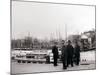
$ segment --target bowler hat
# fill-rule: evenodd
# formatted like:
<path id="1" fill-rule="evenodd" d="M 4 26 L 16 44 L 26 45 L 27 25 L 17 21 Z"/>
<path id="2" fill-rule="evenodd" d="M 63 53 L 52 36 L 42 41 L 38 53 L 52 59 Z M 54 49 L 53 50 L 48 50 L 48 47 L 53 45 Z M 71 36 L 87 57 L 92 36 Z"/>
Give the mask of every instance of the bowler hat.
<path id="1" fill-rule="evenodd" d="M 70 39 L 69 41 L 68 39 L 68 43 L 71 43 Z"/>

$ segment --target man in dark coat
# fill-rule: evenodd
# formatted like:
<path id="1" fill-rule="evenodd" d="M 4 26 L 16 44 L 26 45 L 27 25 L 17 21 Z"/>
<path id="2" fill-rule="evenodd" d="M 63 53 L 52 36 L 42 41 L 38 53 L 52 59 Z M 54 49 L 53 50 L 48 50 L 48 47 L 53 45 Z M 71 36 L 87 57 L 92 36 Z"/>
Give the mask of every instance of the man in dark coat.
<path id="1" fill-rule="evenodd" d="M 67 69 L 66 62 L 67 64 L 67 49 L 64 41 L 62 41 L 62 50 L 61 48 L 62 52 L 62 57 L 63 69 Z"/>
<path id="2" fill-rule="evenodd" d="M 73 68 L 73 55 L 74 49 L 72 45 L 71 46 L 71 42 L 72 41 L 68 40 L 67 51 L 67 67 L 68 67 L 70 63 Z"/>
<path id="3" fill-rule="evenodd" d="M 76 65 L 79 65 L 80 57 L 80 47 L 76 41 L 74 51 L 76 63 Z"/>
<path id="4" fill-rule="evenodd" d="M 58 66 L 57 65 L 58 54 L 58 50 L 57 43 L 55 42 L 53 47 L 52 48 L 53 57 L 54 61 L 54 66 Z"/>

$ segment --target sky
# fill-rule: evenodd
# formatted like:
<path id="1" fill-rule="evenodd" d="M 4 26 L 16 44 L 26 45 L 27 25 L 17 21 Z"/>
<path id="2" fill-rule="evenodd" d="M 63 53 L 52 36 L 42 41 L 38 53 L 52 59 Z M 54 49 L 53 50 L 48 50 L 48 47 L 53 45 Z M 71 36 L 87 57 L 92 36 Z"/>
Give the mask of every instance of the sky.
<path id="1" fill-rule="evenodd" d="M 95 7 L 93 6 L 88 6 L 72 5 L 57 4 L 45 3 L 28 2 L 15 1 L 12 1 L 12 38 L 16 39 L 20 38 L 24 38 L 24 37 L 29 35 L 30 36 L 34 38 L 45 39 L 55 38 L 59 38 L 59 36 L 63 38 L 65 38 L 67 36 L 75 34 L 80 34 L 82 32 L 90 30 L 95 29 Z"/>

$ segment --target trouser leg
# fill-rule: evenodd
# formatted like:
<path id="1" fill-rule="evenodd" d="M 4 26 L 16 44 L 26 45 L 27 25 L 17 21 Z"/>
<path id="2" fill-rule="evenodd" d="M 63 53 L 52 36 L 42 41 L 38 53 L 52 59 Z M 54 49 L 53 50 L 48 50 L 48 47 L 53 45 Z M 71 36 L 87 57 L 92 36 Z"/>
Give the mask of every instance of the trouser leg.
<path id="1" fill-rule="evenodd" d="M 67 68 L 69 66 L 70 62 L 69 58 L 67 58 Z"/>
<path id="2" fill-rule="evenodd" d="M 57 66 L 57 58 L 54 58 L 54 66 Z"/>
<path id="3" fill-rule="evenodd" d="M 79 65 L 79 58 L 77 56 L 77 60 L 76 65 Z"/>
<path id="4" fill-rule="evenodd" d="M 71 56 L 70 60 L 72 68 L 73 66 L 73 58 Z"/>
<path id="5" fill-rule="evenodd" d="M 67 62 L 63 61 L 63 69 L 66 69 L 67 68 L 66 63 Z"/>

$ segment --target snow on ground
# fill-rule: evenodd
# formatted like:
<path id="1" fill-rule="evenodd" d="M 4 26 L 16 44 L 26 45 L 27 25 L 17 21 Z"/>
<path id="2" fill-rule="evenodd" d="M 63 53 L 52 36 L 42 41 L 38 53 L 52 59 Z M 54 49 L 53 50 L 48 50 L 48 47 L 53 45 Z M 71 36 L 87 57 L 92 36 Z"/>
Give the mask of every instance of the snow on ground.
<path id="1" fill-rule="evenodd" d="M 16 62 L 12 62 L 11 65 L 11 73 L 15 74 L 18 73 L 32 73 L 43 72 L 47 72 L 62 71 L 68 71 L 72 70 L 70 71 L 76 70 L 80 70 L 95 69 L 96 68 L 95 55 L 95 51 L 90 51 L 86 52 L 81 52 L 81 61 L 79 66 L 70 67 L 69 66 L 67 70 L 63 70 L 62 68 L 62 64 L 60 62 L 57 67 L 54 67 L 53 64 L 43 64 L 33 63 L 35 64 L 31 63 L 20 63 L 20 64 Z M 86 59 L 86 61 L 82 61 L 85 60 Z"/>
<path id="2" fill-rule="evenodd" d="M 11 73 L 13 74 L 26 73 L 31 73 L 44 72 L 48 72 L 61 71 L 72 71 L 76 70 L 74 71 L 81 70 L 94 69 L 96 68 L 95 65 L 96 67 L 95 62 L 89 63 L 85 65 L 84 64 L 80 64 L 79 66 L 74 65 L 74 67 L 69 66 L 66 70 L 64 70 L 62 69 L 62 65 L 60 62 L 57 67 L 54 67 L 53 64 L 39 64 L 27 63 L 29 64 L 25 63 L 27 64 L 19 63 L 21 64 L 14 62 L 13 61 L 12 65 L 11 69 L 12 67 Z"/>

